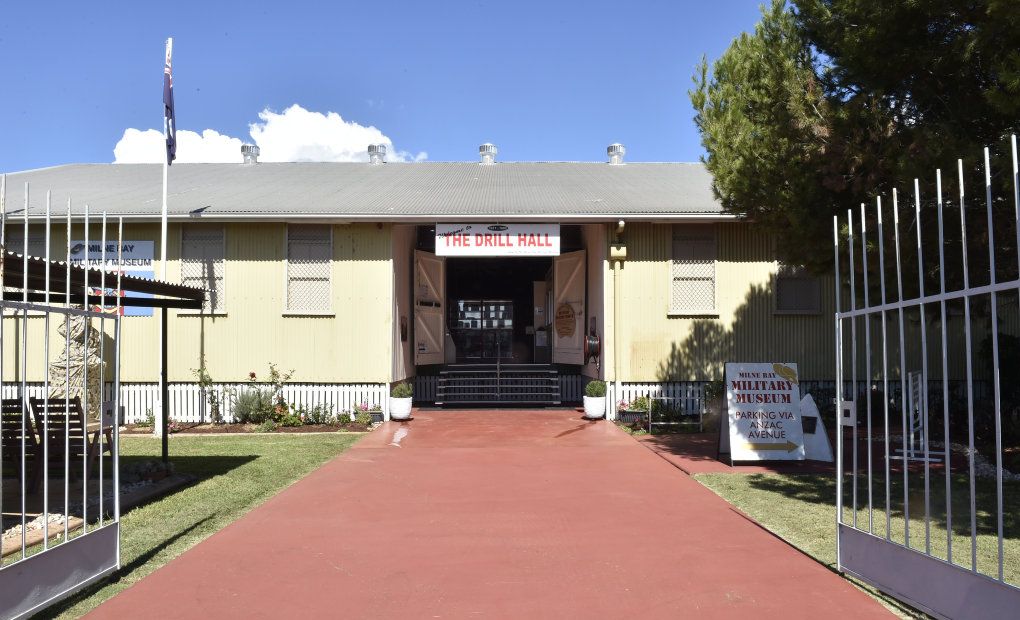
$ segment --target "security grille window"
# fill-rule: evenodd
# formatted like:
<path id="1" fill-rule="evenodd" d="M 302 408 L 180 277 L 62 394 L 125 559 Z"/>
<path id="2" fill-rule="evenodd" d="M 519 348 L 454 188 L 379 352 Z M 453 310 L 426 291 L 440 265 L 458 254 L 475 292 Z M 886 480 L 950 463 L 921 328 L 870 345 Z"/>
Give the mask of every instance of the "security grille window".
<path id="1" fill-rule="evenodd" d="M 780 265 L 775 278 L 775 306 L 777 314 L 820 314 L 820 284 L 818 278 L 811 275 L 802 267 Z"/>
<path id="2" fill-rule="evenodd" d="M 671 293 L 670 314 L 679 315 L 703 315 L 716 313 L 716 232 L 714 226 L 700 225 L 674 225 L 672 238 Z"/>
<path id="3" fill-rule="evenodd" d="M 332 249 L 331 227 L 324 225 L 292 225 L 288 227 L 287 254 L 286 312 L 298 314 L 326 314 L 331 311 L 330 294 L 330 280 Z"/>
<path id="4" fill-rule="evenodd" d="M 182 231 L 181 252 L 181 282 L 185 285 L 205 289 L 208 294 L 202 311 L 206 314 L 225 314 L 224 297 L 225 242 L 224 228 L 220 227 L 198 226 L 185 226 Z"/>

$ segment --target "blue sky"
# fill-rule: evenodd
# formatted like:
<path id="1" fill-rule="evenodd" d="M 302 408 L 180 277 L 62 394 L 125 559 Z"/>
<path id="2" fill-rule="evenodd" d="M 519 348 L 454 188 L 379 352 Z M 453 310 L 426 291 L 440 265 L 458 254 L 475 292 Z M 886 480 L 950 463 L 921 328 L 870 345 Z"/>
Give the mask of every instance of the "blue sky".
<path id="1" fill-rule="evenodd" d="M 16 2 L 5 6 L 0 31 L 0 72 L 5 91 L 0 99 L 0 171 L 13 171 L 73 162 L 110 162 L 126 129 L 159 129 L 162 122 L 161 88 L 164 38 L 174 36 L 174 72 L 178 130 L 206 131 L 252 142 L 249 124 L 280 121 L 282 115 L 260 119 L 259 112 L 282 114 L 294 103 L 313 113 L 338 112 L 336 141 L 363 141 L 368 133 L 343 131 L 346 127 L 375 126 L 406 158 L 425 157 L 435 161 L 476 160 L 478 144 L 488 141 L 499 146 L 499 160 L 603 160 L 607 143 L 624 142 L 629 161 L 695 161 L 702 153 L 687 95 L 695 65 L 703 53 L 716 58 L 741 31 L 752 29 L 758 17 L 758 0 L 611 2 L 297 2 L 95 2 Z M 275 136 L 300 141 L 315 140 L 329 123 L 313 114 L 319 125 L 273 125 Z M 286 158 L 302 145 L 289 145 L 275 156 Z"/>

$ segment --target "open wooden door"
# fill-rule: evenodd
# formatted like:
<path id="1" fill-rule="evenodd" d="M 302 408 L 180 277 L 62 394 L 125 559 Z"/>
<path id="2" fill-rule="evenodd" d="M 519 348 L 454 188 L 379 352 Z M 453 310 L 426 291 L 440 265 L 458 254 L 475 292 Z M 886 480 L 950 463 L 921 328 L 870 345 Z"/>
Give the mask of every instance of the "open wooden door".
<path id="1" fill-rule="evenodd" d="M 584 250 L 563 254 L 553 258 L 552 277 L 553 292 L 551 313 L 552 323 L 552 363 L 563 364 L 584 365 L 583 343 L 585 320 L 586 265 L 586 254 Z"/>
<path id="2" fill-rule="evenodd" d="M 436 256 L 432 253 L 416 250 L 414 265 L 414 357 L 416 365 L 440 364 L 444 362 L 444 351 L 446 326 L 445 321 L 445 258 Z"/>

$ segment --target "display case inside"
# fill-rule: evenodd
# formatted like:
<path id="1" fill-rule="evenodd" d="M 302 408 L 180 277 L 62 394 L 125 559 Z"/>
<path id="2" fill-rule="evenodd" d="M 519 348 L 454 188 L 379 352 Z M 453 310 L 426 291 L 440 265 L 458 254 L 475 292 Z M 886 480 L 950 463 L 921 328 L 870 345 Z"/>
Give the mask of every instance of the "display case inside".
<path id="1" fill-rule="evenodd" d="M 457 300 L 450 304 L 449 326 L 451 335 L 456 347 L 458 361 L 509 359 L 513 359 L 513 337 L 514 303 L 509 300 Z"/>

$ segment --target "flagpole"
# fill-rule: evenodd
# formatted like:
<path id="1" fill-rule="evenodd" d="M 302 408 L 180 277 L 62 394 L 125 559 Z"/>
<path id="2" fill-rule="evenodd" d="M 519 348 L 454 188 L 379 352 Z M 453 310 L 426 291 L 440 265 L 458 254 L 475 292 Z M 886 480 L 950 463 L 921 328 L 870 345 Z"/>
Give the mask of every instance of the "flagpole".
<path id="1" fill-rule="evenodd" d="M 159 379 L 160 401 L 160 413 L 158 424 L 154 424 L 154 432 L 157 436 L 162 438 L 162 454 L 164 464 L 168 459 L 168 391 L 166 330 L 167 326 L 166 307 L 161 309 L 160 349 L 160 374 Z M 161 280 L 167 281 L 167 265 L 168 173 L 170 158 L 170 153 L 165 153 L 163 158 L 162 175 L 161 241 L 160 250 Z M 166 42 L 165 59 L 165 71 L 170 71 L 172 64 L 172 38 L 168 38 Z M 171 130 L 169 125 L 170 121 L 167 117 L 166 104 L 164 100 L 164 120 L 163 124 L 164 142 L 169 144 Z"/>

